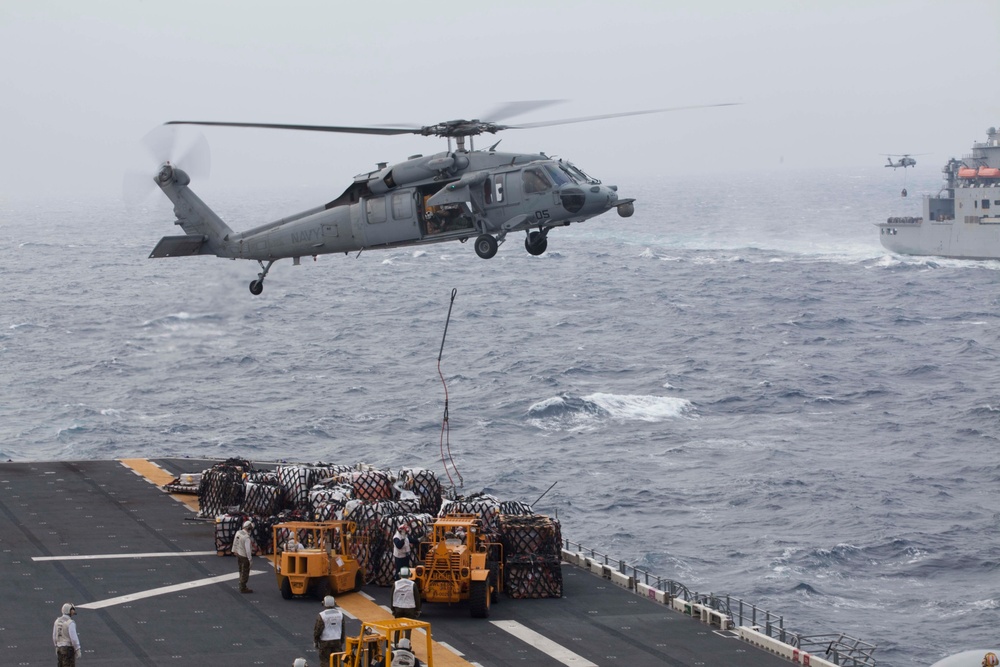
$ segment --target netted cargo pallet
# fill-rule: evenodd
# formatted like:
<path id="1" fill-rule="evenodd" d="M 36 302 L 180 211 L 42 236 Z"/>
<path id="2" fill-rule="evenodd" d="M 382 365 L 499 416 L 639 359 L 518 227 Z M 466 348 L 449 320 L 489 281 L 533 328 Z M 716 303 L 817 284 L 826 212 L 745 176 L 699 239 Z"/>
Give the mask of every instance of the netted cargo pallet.
<path id="1" fill-rule="evenodd" d="M 504 587 L 507 594 L 514 598 L 539 598 L 558 597 L 562 596 L 561 557 L 561 528 L 559 522 L 543 515 L 531 514 L 527 515 L 502 515 L 499 520 L 500 533 L 499 538 L 503 548 L 505 567 Z"/>
<path id="2" fill-rule="evenodd" d="M 275 479 L 274 483 L 245 481 L 242 507 L 243 512 L 257 516 L 271 516 L 277 514 L 283 507 L 284 492 Z"/>
<path id="3" fill-rule="evenodd" d="M 554 598 L 562 596 L 561 558 L 554 556 L 531 556 L 523 555 L 508 558 L 505 566 L 504 583 L 505 592 L 509 597 L 517 599 L 534 598 Z"/>
<path id="4" fill-rule="evenodd" d="M 533 514 L 524 516 L 502 515 L 499 520 L 499 535 L 508 559 L 515 556 L 525 555 L 560 556 L 562 547 L 561 530 L 559 522 L 543 515 Z"/>
<path id="5" fill-rule="evenodd" d="M 439 518 L 451 514 L 474 514 L 480 519 L 483 533 L 494 534 L 499 532 L 498 522 L 500 515 L 500 501 L 492 495 L 483 493 L 478 493 L 451 501 L 444 500 L 438 513 Z"/>
<path id="6" fill-rule="evenodd" d="M 351 484 L 354 492 L 354 498 L 362 500 L 373 501 L 391 500 L 394 496 L 393 481 L 391 476 L 387 471 L 379 470 L 363 470 L 352 474 Z"/>
<path id="7" fill-rule="evenodd" d="M 198 491 L 199 507 L 199 517 L 214 517 L 224 514 L 232 508 L 239 508 L 243 502 L 244 490 L 243 475 L 253 470 L 252 465 L 249 461 L 238 459 L 228 459 L 203 472 Z"/>
<path id="8" fill-rule="evenodd" d="M 309 492 L 309 503 L 314 521 L 323 521 L 343 518 L 346 505 L 353 497 L 353 488 L 349 485 L 330 481 L 331 486 L 321 485 L 314 486 Z"/>
<path id="9" fill-rule="evenodd" d="M 401 469 L 398 476 L 399 486 L 415 494 L 419 501 L 419 506 L 415 511 L 434 514 L 440 509 L 442 498 L 442 487 L 436 476 L 432 471 L 424 469 Z"/>

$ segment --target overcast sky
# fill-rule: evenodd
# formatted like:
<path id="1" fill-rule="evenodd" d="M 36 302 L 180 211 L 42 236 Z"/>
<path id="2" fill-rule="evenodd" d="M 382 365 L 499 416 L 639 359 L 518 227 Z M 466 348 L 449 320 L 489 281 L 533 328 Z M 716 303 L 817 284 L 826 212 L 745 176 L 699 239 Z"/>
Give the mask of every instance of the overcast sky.
<path id="1" fill-rule="evenodd" d="M 100 194 L 120 194 L 123 172 L 134 163 L 140 137 L 171 119 L 216 120 L 348 125 L 429 124 L 449 119 L 479 117 L 506 101 L 556 99 L 566 102 L 508 120 L 525 122 L 673 106 L 737 102 L 742 105 L 502 133 L 501 149 L 564 156 L 609 183 L 650 176 L 752 169 L 799 169 L 822 163 L 851 169 L 879 165 L 890 152 L 925 153 L 919 167 L 937 170 L 948 157 L 962 154 L 993 125 L 1000 125 L 1000 2 L 996 0 L 835 0 L 548 1 L 320 1 L 6 0 L 0 4 L 0 126 L 3 138 L 0 165 L 0 197 L 91 189 Z M 337 193 L 377 163 L 444 150 L 444 140 L 411 136 L 385 137 L 213 128 L 204 131 L 212 153 L 211 179 L 199 191 L 243 185 L 328 185 Z"/>

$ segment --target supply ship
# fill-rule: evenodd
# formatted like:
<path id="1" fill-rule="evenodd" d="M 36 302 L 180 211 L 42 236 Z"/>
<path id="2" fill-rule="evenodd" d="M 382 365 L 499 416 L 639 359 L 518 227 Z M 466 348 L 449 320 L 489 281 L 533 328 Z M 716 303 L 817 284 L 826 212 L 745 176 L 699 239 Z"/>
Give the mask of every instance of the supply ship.
<path id="1" fill-rule="evenodd" d="M 312 629 L 322 603 L 310 597 L 283 599 L 267 556 L 253 559 L 250 581 L 253 593 L 241 594 L 237 587 L 237 563 L 217 550 L 218 523 L 199 510 L 199 496 L 170 492 L 183 475 L 218 463 L 188 459 L 126 459 L 108 461 L 0 462 L 0 559 L 4 572 L 0 585 L 5 602 L 0 613 L 0 643 L 3 664 L 27 666 L 52 664 L 51 627 L 64 602 L 74 603 L 84 665 L 291 665 L 300 656 L 317 665 Z M 875 646 L 842 634 L 806 636 L 786 628 L 783 617 L 726 595 L 700 593 L 560 537 L 556 565 L 561 582 L 558 596 L 519 600 L 501 594 L 486 618 L 471 618 L 466 604 L 425 604 L 420 620 L 430 624 L 432 637 L 414 637 L 416 647 L 433 646 L 433 655 L 422 655 L 427 664 L 496 667 L 515 665 L 549 666 L 736 665 L 743 667 L 779 667 L 785 665 L 873 667 Z M 392 588 L 368 583 L 356 591 L 336 594 L 337 604 L 348 616 L 346 635 L 360 634 L 361 623 L 392 621 L 388 607 Z"/>
<path id="2" fill-rule="evenodd" d="M 897 254 L 969 259 L 1000 259 L 1000 132 L 992 126 L 987 131 L 986 142 L 972 144 L 972 153 L 960 159 L 951 158 L 943 168 L 945 186 L 936 194 L 923 196 L 922 217 L 890 217 L 883 223 L 878 223 L 881 243 L 888 250 Z"/>

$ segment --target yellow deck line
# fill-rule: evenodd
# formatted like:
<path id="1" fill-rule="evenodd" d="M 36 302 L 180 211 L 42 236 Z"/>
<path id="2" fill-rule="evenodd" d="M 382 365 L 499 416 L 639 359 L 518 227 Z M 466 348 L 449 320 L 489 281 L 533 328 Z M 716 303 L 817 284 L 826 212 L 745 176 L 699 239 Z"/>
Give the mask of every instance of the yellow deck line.
<path id="1" fill-rule="evenodd" d="M 174 480 L 176 476 L 168 472 L 148 459 L 136 458 L 132 459 L 118 459 L 121 464 L 131 469 L 152 483 L 161 488 Z M 197 496 L 189 494 L 180 494 L 170 493 L 172 497 L 197 512 L 200 508 Z"/>
<path id="2" fill-rule="evenodd" d="M 393 618 L 392 614 L 360 594 L 344 594 L 336 597 L 337 603 L 343 609 L 362 621 L 379 621 Z M 147 459 L 135 458 L 133 459 L 119 459 L 120 463 L 159 487 L 171 482 L 177 477 Z M 472 664 L 434 640 L 434 667 L 472 667 Z M 173 497 L 197 512 L 199 508 L 198 497 L 187 494 L 169 494 Z M 422 660 L 426 659 L 423 649 L 423 642 L 413 641 L 415 653 Z M 263 557 L 270 563 L 270 557 Z M 431 630 L 433 637 L 433 626 Z"/>

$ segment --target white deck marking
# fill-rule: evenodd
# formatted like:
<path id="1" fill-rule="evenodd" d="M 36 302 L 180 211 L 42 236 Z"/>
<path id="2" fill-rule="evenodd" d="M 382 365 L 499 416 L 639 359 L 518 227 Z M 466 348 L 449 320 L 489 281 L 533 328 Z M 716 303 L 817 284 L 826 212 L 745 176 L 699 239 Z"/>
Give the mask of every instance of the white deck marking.
<path id="1" fill-rule="evenodd" d="M 506 620 L 504 621 L 490 621 L 493 625 L 505 631 L 569 667 L 599 667 L 594 663 L 588 660 L 516 621 Z"/>
<path id="2" fill-rule="evenodd" d="M 32 557 L 32 561 L 57 561 L 80 560 L 116 559 L 131 558 L 149 558 L 166 557 L 189 556 L 213 556 L 217 555 L 217 551 L 201 551 L 199 552 L 169 552 L 135 553 L 103 554 L 91 555 L 54 556 L 44 557 Z"/>
<path id="3" fill-rule="evenodd" d="M 227 581 L 239 579 L 239 572 L 223 575 L 196 580 L 179 584 L 141 591 L 131 594 L 83 604 L 75 605 L 84 609 L 99 609 L 135 601 L 142 599 L 186 590 Z M 251 570 L 250 575 L 265 574 L 265 571 Z"/>
<path id="4" fill-rule="evenodd" d="M 455 654 L 460 657 L 464 657 L 464 653 L 463 653 L 454 647 L 444 642 L 438 641 L 440 640 L 435 640 L 437 644 L 447 649 Z"/>

